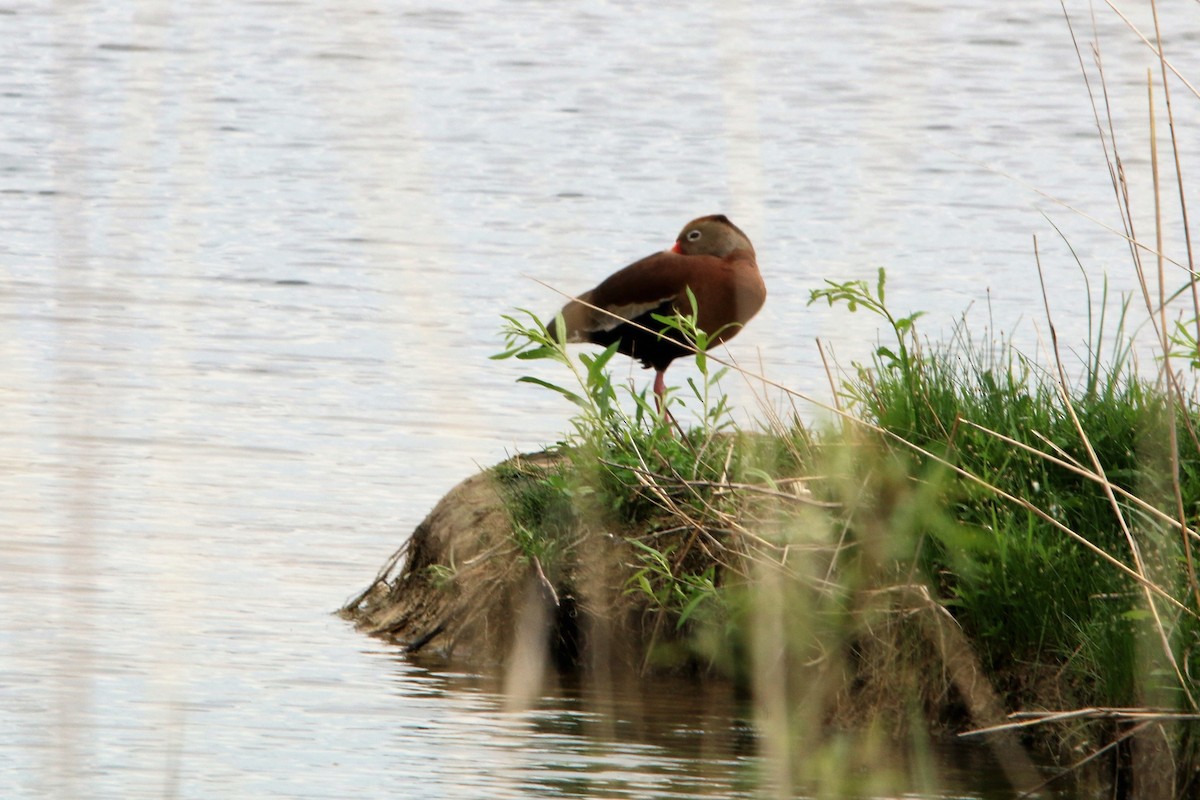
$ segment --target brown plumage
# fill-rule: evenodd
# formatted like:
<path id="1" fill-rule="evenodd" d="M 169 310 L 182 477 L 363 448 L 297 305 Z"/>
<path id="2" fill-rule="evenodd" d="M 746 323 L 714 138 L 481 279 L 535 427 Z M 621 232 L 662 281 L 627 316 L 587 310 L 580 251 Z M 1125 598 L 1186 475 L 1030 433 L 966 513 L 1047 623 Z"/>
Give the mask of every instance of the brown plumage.
<path id="1" fill-rule="evenodd" d="M 654 390 L 660 399 L 665 389 L 664 373 L 672 360 L 692 352 L 681 345 L 682 335 L 673 330 L 658 334 L 665 326 L 652 316 L 693 313 L 686 291 L 690 287 L 698 307 L 697 326 L 711 337 L 709 346 L 732 339 L 765 302 L 766 289 L 757 266 L 754 249 L 747 236 L 723 214 L 696 218 L 683 227 L 671 249 L 651 255 L 625 267 L 562 308 L 566 342 L 588 342 L 607 346 L 619 340 L 618 351 L 656 370 Z M 558 335 L 553 320 L 548 327 L 552 336 Z"/>

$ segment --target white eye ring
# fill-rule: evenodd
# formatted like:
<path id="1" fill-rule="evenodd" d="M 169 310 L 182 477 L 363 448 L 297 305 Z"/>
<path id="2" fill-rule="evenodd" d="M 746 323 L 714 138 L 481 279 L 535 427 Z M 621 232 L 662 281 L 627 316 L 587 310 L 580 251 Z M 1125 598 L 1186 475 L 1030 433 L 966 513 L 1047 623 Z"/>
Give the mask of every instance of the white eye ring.
<path id="1" fill-rule="evenodd" d="M 697 229 L 694 229 L 686 234 L 686 240 L 690 242 L 695 242 L 701 238 L 701 231 Z"/>

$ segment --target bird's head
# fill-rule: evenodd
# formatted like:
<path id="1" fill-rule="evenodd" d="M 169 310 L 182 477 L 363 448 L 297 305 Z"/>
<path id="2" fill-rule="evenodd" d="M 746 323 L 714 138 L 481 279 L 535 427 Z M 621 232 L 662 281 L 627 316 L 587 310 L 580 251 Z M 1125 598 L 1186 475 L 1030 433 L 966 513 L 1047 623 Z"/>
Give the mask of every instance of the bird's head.
<path id="1" fill-rule="evenodd" d="M 750 257 L 754 257 L 754 249 L 747 236 L 724 215 L 719 214 L 697 218 L 686 224 L 680 232 L 671 251 L 677 253 L 687 255 L 709 255 L 725 258 L 740 250 L 747 252 Z"/>

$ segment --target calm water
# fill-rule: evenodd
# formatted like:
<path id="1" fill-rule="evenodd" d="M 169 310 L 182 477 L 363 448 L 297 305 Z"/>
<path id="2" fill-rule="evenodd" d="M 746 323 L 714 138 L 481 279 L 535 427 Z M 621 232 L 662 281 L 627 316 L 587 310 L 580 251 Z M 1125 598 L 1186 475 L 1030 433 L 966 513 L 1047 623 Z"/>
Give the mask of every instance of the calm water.
<path id="1" fill-rule="evenodd" d="M 626 262 L 668 245 L 685 220 L 725 210 L 754 238 L 771 295 L 764 312 L 735 343 L 734 356 L 798 390 L 829 397 L 814 339 L 830 343 L 843 364 L 866 353 L 877 335 L 874 319 L 804 305 L 823 278 L 867 278 L 886 265 L 894 309 L 926 309 L 925 332 L 939 338 L 967 308 L 1035 349 L 1043 324 L 1031 238 L 1038 235 L 1061 338 L 1076 345 L 1088 330 L 1081 272 L 1043 213 L 1063 229 L 1095 286 L 1106 271 L 1117 290 L 1135 286 L 1118 223 L 1086 93 L 1057 1 L 919 3 L 474 3 L 471 12 L 408 2 L 278 3 L 20 3 L 0 6 L 0 759 L 0 797 L 287 797 L 754 796 L 759 773 L 743 708 L 684 688 L 620 698 L 606 711 L 569 688 L 550 692 L 539 710 L 510 715 L 487 680 L 407 663 L 328 614 L 362 587 L 443 492 L 480 465 L 556 440 L 569 415 L 562 401 L 513 380 L 530 366 L 485 359 L 499 348 L 499 314 L 520 306 L 548 312 L 561 301 L 530 276 L 576 292 Z M 1144 78 L 1153 56 L 1108 9 L 1097 12 L 1117 126 L 1143 233 L 1151 233 Z M 1185 76 L 1200 79 L 1200 10 L 1188 3 L 1163 19 L 1168 51 Z M 1186 170 L 1200 166 L 1196 97 L 1173 86 Z M 976 797 L 998 780 L 976 767 L 946 755 L 945 792 Z M 780 394 L 727 380 L 745 419 Z M 1083 28 L 1088 8 L 1070 3 Z"/>

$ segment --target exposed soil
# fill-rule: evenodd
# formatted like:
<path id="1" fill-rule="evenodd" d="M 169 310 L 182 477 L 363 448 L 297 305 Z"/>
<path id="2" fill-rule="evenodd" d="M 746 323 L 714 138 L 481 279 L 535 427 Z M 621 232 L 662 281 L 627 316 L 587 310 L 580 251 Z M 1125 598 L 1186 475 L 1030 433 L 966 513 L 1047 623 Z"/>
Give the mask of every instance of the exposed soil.
<path id="1" fill-rule="evenodd" d="M 628 669 L 641 664 L 643 626 L 635 605 L 625 592 L 627 549 L 620 540 L 599 530 L 582 536 L 571 568 L 548 576 L 539 562 L 529 559 L 515 542 L 512 522 L 505 508 L 506 491 L 493 467 L 469 478 L 452 489 L 413 532 L 411 538 L 391 557 L 372 584 L 340 611 L 363 632 L 398 644 L 410 653 L 421 651 L 464 658 L 483 665 L 511 666 L 515 660 L 549 661 L 560 667 L 584 666 L 605 672 L 618 665 Z M 543 453 L 517 456 L 505 463 L 511 473 L 553 465 L 557 457 Z"/>

